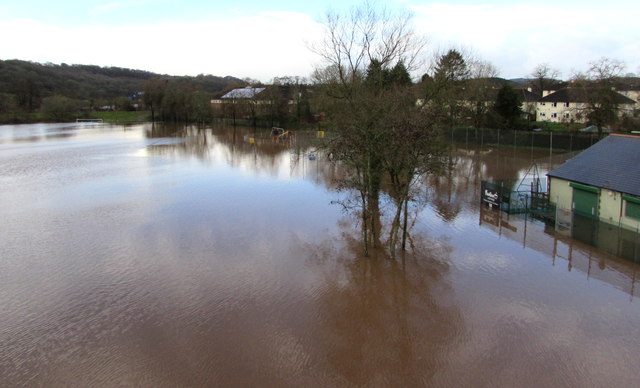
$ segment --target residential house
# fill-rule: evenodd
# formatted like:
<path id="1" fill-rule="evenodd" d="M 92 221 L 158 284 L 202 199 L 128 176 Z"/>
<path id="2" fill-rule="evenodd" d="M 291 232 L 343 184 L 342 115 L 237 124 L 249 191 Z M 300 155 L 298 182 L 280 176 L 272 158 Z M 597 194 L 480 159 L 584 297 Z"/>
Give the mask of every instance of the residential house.
<path id="1" fill-rule="evenodd" d="M 258 117 L 271 120 L 272 122 L 280 120 L 291 115 L 296 108 L 296 104 L 301 100 L 303 91 L 305 91 L 305 86 L 300 86 L 296 87 L 288 85 L 270 85 L 263 87 L 254 87 L 250 86 L 234 89 L 215 99 L 210 100 L 212 108 L 217 115 L 221 117 L 227 117 L 235 119 L 255 119 Z"/>
<path id="2" fill-rule="evenodd" d="M 493 108 L 500 90 L 504 84 L 510 82 L 504 79 L 492 77 L 493 78 L 478 78 L 468 80 L 462 99 L 456 103 L 462 108 L 458 120 L 462 122 L 465 115 L 467 120 L 472 119 L 477 116 L 481 116 Z M 515 85 L 514 89 L 518 94 L 521 104 L 521 109 L 525 118 L 531 121 L 535 121 L 536 115 L 537 101 L 539 100 L 539 96 L 532 92 L 530 88 L 522 88 Z M 421 106 L 425 105 L 425 99 L 417 99 L 416 105 Z"/>
<path id="3" fill-rule="evenodd" d="M 570 82 L 560 81 L 554 81 L 553 83 L 543 90 L 542 91 L 542 97 L 545 97 L 550 94 L 554 93 L 562 89 L 566 88 L 570 86 Z"/>
<path id="4" fill-rule="evenodd" d="M 640 109 L 640 78 L 627 78 L 622 80 L 616 87 L 616 91 L 625 96 L 636 102 L 635 109 Z"/>
<path id="5" fill-rule="evenodd" d="M 523 88 L 519 89 L 516 89 L 519 95 L 521 102 L 521 108 L 523 112 L 526 116 L 527 120 L 532 121 L 536 121 L 537 117 L 537 104 L 540 98 L 539 96 L 532 92 L 531 88 Z"/>
<path id="6" fill-rule="evenodd" d="M 607 137 L 582 152 L 547 174 L 549 178 L 549 199 L 560 209 L 569 210 L 578 215 L 596 219 L 628 229 L 640 230 L 640 159 L 640 136 L 614 134 Z"/>
<path id="7" fill-rule="evenodd" d="M 591 94 L 595 92 L 594 89 L 571 87 L 566 87 L 548 94 L 538 100 L 537 105 L 537 121 L 560 122 L 578 122 L 583 123 L 587 122 L 587 116 L 585 113 L 590 103 Z M 615 93 L 615 101 L 618 106 L 618 115 L 621 117 L 632 115 L 637 102 L 619 93 Z"/>
<path id="8" fill-rule="evenodd" d="M 220 97 L 216 99 L 212 99 L 211 102 L 212 108 L 215 110 L 222 110 L 223 106 L 228 103 L 233 103 L 237 101 L 247 101 L 252 99 L 265 90 L 265 87 L 256 87 L 246 86 L 248 87 L 234 89 L 226 93 Z"/>

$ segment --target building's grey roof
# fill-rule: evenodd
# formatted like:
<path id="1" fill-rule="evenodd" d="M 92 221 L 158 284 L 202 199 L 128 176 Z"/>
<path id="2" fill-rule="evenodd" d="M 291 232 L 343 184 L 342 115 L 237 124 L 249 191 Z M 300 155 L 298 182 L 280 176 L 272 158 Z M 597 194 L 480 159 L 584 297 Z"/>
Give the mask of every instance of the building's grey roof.
<path id="1" fill-rule="evenodd" d="M 590 101 L 590 97 L 597 91 L 595 89 L 573 88 L 563 88 L 540 99 L 539 102 L 566 102 L 585 103 Z M 617 92 L 615 94 L 615 102 L 618 104 L 635 104 L 635 101 Z"/>
<path id="2" fill-rule="evenodd" d="M 221 97 L 223 99 L 249 99 L 260 93 L 266 89 L 264 88 L 245 87 L 245 88 L 234 89 L 230 91 Z"/>
<path id="3" fill-rule="evenodd" d="M 569 83 L 564 81 L 556 81 L 558 82 L 553 82 L 553 84 L 548 86 L 544 89 L 545 91 L 554 92 L 567 87 L 569 86 Z"/>
<path id="4" fill-rule="evenodd" d="M 526 102 L 534 102 L 540 100 L 540 97 L 534 93 L 526 89 L 516 89 L 518 92 L 520 96 L 521 101 Z"/>
<path id="5" fill-rule="evenodd" d="M 547 176 L 563 179 L 596 187 L 607 189 L 633 195 L 640 196 L 640 136 L 619 135 L 615 134 L 608 136 L 552 171 Z"/>

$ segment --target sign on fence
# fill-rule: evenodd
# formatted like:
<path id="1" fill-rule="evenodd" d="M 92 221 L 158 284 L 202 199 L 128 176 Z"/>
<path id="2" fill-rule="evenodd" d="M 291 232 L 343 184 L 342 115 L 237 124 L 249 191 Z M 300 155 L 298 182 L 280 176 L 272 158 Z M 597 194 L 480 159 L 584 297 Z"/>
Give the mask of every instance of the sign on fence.
<path id="1" fill-rule="evenodd" d="M 481 198 L 482 196 L 482 202 L 486 204 L 492 208 L 500 208 L 500 193 L 495 189 L 487 187 L 488 186 L 483 184 Z"/>

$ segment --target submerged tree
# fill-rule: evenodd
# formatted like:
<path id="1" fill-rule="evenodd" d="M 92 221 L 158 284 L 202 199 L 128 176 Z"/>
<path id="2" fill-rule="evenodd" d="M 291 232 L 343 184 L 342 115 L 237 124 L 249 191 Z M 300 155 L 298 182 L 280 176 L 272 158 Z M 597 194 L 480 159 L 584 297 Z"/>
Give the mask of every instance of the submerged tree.
<path id="1" fill-rule="evenodd" d="M 314 80 L 323 90 L 320 100 L 335 131 L 327 144 L 328 152 L 352 172 L 344 182 L 345 187 L 358 192 L 364 253 L 368 256 L 370 247 L 376 247 L 379 239 L 379 199 L 384 177 L 391 177 L 389 191 L 397 207 L 401 209 L 409 198 L 405 187 L 419 171 L 416 163 L 403 159 L 417 152 L 417 147 L 422 147 L 420 153 L 435 155 L 434 144 L 421 142 L 415 139 L 430 139 L 435 126 L 421 124 L 433 122 L 426 116 L 430 110 L 416 106 L 416 98 L 409 74 L 415 67 L 425 43 L 411 28 L 410 15 L 406 13 L 391 13 L 384 10 L 378 10 L 366 3 L 347 14 L 328 14 L 325 23 L 325 41 L 312 49 L 324 59 L 325 66 L 315 72 Z M 390 253 L 394 258 L 397 239 L 398 221 L 394 217 L 390 239 Z"/>
<path id="2" fill-rule="evenodd" d="M 186 79 L 178 80 L 174 80 L 154 78 L 147 81 L 144 86 L 143 102 L 147 108 L 151 111 L 152 121 L 155 121 L 159 112 L 162 121 L 181 122 L 187 122 L 191 121 L 200 122 L 209 122 L 212 118 L 211 97 L 209 93 L 199 90 Z"/>
<path id="3" fill-rule="evenodd" d="M 442 152 L 444 148 L 440 134 L 436 126 L 436 121 L 422 110 L 410 105 L 415 101 L 412 94 L 404 96 L 395 96 L 390 107 L 399 113 L 390 116 L 387 125 L 389 135 L 386 140 L 386 144 L 382 157 L 384 168 L 389 181 L 388 192 L 395 205 L 389 239 L 389 247 L 391 258 L 395 257 L 396 249 L 400 240 L 400 233 L 402 229 L 402 250 L 406 249 L 409 204 L 412 198 L 411 189 L 420 177 L 439 172 L 443 166 Z"/>
<path id="4" fill-rule="evenodd" d="M 41 112 L 47 119 L 55 121 L 69 121 L 80 111 L 78 102 L 64 96 L 58 95 L 44 98 L 41 106 Z"/>
<path id="5" fill-rule="evenodd" d="M 144 86 L 143 101 L 145 105 L 151 112 L 151 118 L 154 122 L 156 118 L 156 113 L 161 109 L 162 103 L 164 97 L 166 86 L 168 81 L 157 78 L 153 78 L 145 82 Z"/>

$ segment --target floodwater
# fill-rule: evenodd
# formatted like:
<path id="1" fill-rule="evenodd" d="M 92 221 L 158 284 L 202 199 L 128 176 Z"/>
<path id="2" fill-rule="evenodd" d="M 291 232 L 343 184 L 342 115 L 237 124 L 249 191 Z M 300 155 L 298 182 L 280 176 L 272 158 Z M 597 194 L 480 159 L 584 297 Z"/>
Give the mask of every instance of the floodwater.
<path id="1" fill-rule="evenodd" d="M 255 145 L 247 142 L 252 130 L 177 128 L 69 124 L 0 126 L 0 386 L 59 387 L 194 387 L 227 386 L 321 387 L 382 386 L 623 387 L 640 386 L 640 311 L 637 287 L 638 264 L 619 258 L 555 228 L 479 206 L 480 180 L 518 178 L 536 161 L 543 172 L 560 159 L 543 152 L 458 146 L 450 156 L 455 169 L 443 177 L 427 179 L 412 212 L 411 252 L 392 262 L 380 254 L 361 258 L 356 219 L 333 202 L 348 194 L 334 190 L 341 171 L 311 149 L 272 144 L 259 133 Z"/>

